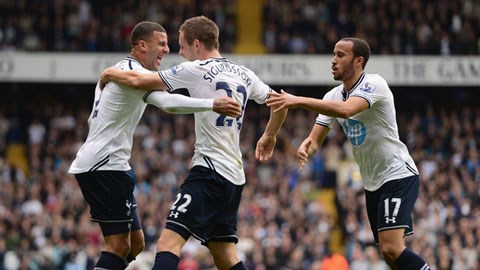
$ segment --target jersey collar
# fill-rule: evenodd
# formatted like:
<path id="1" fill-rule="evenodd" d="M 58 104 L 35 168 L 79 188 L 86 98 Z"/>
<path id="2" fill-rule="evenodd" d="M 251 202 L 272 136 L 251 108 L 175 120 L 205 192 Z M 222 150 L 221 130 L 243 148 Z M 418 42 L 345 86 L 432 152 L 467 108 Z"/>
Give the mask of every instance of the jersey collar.
<path id="1" fill-rule="evenodd" d="M 143 67 L 142 63 L 137 59 L 135 57 L 131 56 L 127 56 L 126 59 L 126 60 L 133 61 L 137 62 L 137 63 Z"/>
<path id="2" fill-rule="evenodd" d="M 344 102 L 345 101 L 347 100 L 349 96 L 354 90 L 358 85 L 360 85 L 363 80 L 365 76 L 365 72 L 362 72 L 359 78 L 352 88 L 347 92 L 344 85 L 342 83 L 342 91 L 341 91 Z"/>

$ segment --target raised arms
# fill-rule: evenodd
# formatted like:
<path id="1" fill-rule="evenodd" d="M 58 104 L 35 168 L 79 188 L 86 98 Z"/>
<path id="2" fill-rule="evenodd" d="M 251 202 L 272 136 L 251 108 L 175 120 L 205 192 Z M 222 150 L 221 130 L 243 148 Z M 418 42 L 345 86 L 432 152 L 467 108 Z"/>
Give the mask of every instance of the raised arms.
<path id="1" fill-rule="evenodd" d="M 282 90 L 281 93 L 273 92 L 270 97 L 266 102 L 268 106 L 274 106 L 278 110 L 285 108 L 302 108 L 321 114 L 334 117 L 338 117 L 346 119 L 368 108 L 369 106 L 368 102 L 364 99 L 360 97 L 351 97 L 346 101 L 341 101 L 325 100 L 313 98 L 292 95 Z"/>
<path id="2" fill-rule="evenodd" d="M 105 69 L 100 76 L 100 86 L 102 90 L 109 81 L 121 84 L 126 85 L 132 88 L 142 90 L 149 90 L 153 89 L 162 90 L 168 90 L 168 88 L 161 78 L 157 72 L 147 73 L 141 73 L 136 71 L 130 70 L 121 70 L 115 67 L 110 67 Z"/>
<path id="3" fill-rule="evenodd" d="M 166 111 L 166 112 L 178 114 L 185 114 L 206 111 L 213 111 L 226 116 L 236 117 L 241 114 L 241 105 L 233 99 L 228 97 L 221 97 L 213 99 L 202 99 L 187 97 L 182 95 L 172 94 L 162 91 L 152 91 L 145 99 L 146 102 Z M 100 75 L 100 87 L 103 89 L 106 84 L 110 81 L 117 83 L 126 85 L 134 89 L 144 90 L 159 89 L 169 89 L 156 72 L 148 73 L 142 73 L 135 71 L 127 70 L 121 70 L 114 67 L 109 67 Z"/>

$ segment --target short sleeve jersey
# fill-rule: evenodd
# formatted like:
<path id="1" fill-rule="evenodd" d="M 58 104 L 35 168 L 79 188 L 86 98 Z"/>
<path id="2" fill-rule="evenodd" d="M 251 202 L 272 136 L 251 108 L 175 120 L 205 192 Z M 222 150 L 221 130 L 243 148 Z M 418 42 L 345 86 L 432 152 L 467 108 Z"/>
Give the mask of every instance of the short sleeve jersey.
<path id="1" fill-rule="evenodd" d="M 387 83 L 380 75 L 363 73 L 360 78 L 352 89 L 348 93 L 344 93 L 343 84 L 332 89 L 324 95 L 324 100 L 345 100 L 353 96 L 364 98 L 369 104 L 369 108 L 347 119 L 331 117 L 319 114 L 316 120 L 316 124 L 332 127 L 335 119 L 339 122 L 352 146 L 354 157 L 359 166 L 361 174 L 366 190 L 374 191 L 381 187 L 385 182 L 407 177 L 414 174 L 418 175 L 418 170 L 407 149 L 406 145 L 401 142 L 399 138 L 393 95 Z"/>
<path id="2" fill-rule="evenodd" d="M 239 144 L 239 137 L 243 121 L 243 115 L 249 98 L 260 104 L 264 103 L 268 96 L 270 87 L 260 80 L 252 71 L 225 58 L 211 58 L 206 60 L 199 60 L 183 63 L 167 70 L 160 71 L 159 75 L 171 90 L 178 89 L 187 89 L 191 97 L 198 98 L 214 98 L 224 96 L 232 97 L 242 105 L 242 115 L 236 118 L 224 116 L 212 111 L 195 113 L 195 131 L 196 137 L 194 155 L 192 159 L 192 166 L 198 165 L 211 168 L 236 185 L 241 185 L 245 183 L 245 177 L 241 151 Z"/>
<path id="3" fill-rule="evenodd" d="M 130 160 L 134 132 L 143 113 L 147 105 L 143 99 L 147 91 L 136 90 L 125 86 L 120 86 L 111 82 L 106 85 L 102 92 L 97 84 L 96 88 L 93 107 L 88 120 L 89 132 L 86 141 L 78 151 L 75 159 L 71 165 L 69 172 L 74 174 L 99 170 L 109 170 L 126 171 L 131 169 L 128 161 Z M 131 57 L 127 58 L 117 63 L 116 67 L 123 70 L 135 70 L 143 73 L 152 72 L 142 67 L 140 62 Z"/>

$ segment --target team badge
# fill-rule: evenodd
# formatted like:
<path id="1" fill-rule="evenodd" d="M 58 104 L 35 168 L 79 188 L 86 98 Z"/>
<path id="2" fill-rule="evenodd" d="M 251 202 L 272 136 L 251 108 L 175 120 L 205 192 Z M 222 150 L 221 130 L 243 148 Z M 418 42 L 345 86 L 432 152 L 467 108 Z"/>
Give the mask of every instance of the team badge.
<path id="1" fill-rule="evenodd" d="M 173 74 L 176 75 L 182 70 L 183 70 L 183 67 L 180 65 L 176 65 L 178 66 L 174 66 L 170 69 Z"/>
<path id="2" fill-rule="evenodd" d="M 373 93 L 376 88 L 376 86 L 368 82 L 365 82 L 360 88 L 361 91 L 368 93 Z"/>
<path id="3" fill-rule="evenodd" d="M 127 210 L 126 214 L 127 216 L 131 216 L 132 214 L 132 209 L 131 211 L 132 205 L 132 203 L 128 200 L 126 200 L 126 204 L 125 204 L 128 210 Z"/>

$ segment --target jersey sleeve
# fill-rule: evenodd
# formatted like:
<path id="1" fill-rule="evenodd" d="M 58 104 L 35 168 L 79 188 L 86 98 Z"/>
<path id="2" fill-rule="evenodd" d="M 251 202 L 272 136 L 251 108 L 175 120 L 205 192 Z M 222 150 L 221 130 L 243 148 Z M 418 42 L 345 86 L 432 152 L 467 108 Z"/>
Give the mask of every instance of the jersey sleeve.
<path id="1" fill-rule="evenodd" d="M 193 89 L 197 84 L 197 82 L 200 77 L 200 74 L 196 72 L 193 67 L 193 62 L 185 62 L 165 70 L 164 70 L 158 72 L 161 78 L 169 88 L 170 91 L 180 88 Z"/>
<path id="2" fill-rule="evenodd" d="M 336 119 L 335 117 L 327 116 L 328 115 L 319 114 L 316 119 L 316 124 L 317 124 L 331 128 L 332 128 L 333 125 Z M 323 100 L 333 100 L 333 97 L 334 89 L 325 94 L 323 98 Z"/>
<path id="3" fill-rule="evenodd" d="M 262 81 L 255 73 L 249 70 L 251 80 L 251 90 L 252 88 L 251 94 L 249 98 L 250 99 L 254 100 L 256 103 L 260 104 L 264 104 L 269 96 L 271 90 L 270 86 L 269 86 Z"/>
<path id="4" fill-rule="evenodd" d="M 148 94 L 144 99 L 148 104 L 151 104 L 165 111 L 170 113 L 181 114 L 186 114 L 198 112 L 208 111 L 212 111 L 213 107 L 214 99 L 202 99 L 187 97 L 180 94 L 171 94 L 165 91 L 153 91 Z"/>

